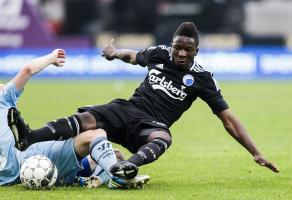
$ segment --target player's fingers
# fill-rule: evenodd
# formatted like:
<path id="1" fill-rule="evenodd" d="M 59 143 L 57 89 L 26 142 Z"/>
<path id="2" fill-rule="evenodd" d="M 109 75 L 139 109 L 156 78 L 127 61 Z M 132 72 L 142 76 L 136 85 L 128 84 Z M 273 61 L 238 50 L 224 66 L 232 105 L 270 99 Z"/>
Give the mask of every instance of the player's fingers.
<path id="1" fill-rule="evenodd" d="M 64 55 L 58 55 L 58 58 L 66 58 L 66 56 Z"/>
<path id="2" fill-rule="evenodd" d="M 64 63 L 57 63 L 59 64 L 55 66 L 59 67 L 63 67 L 64 65 Z"/>
<path id="3" fill-rule="evenodd" d="M 266 163 L 265 167 L 266 167 L 277 173 L 281 171 L 276 167 L 276 166 L 271 163 Z"/>
<path id="4" fill-rule="evenodd" d="M 254 161 L 260 165 L 263 166 L 265 164 L 263 160 L 264 159 L 259 158 L 255 158 Z"/>
<path id="5" fill-rule="evenodd" d="M 60 53 L 58 55 L 66 56 L 66 53 L 64 52 Z"/>
<path id="6" fill-rule="evenodd" d="M 65 51 L 58 51 L 58 55 L 66 55 Z"/>
<path id="7" fill-rule="evenodd" d="M 54 64 L 58 67 L 63 67 L 66 60 L 62 58 L 58 58 L 56 63 Z"/>
<path id="8" fill-rule="evenodd" d="M 58 58 L 66 58 L 66 56 L 61 54 L 62 55 L 58 55 Z"/>
<path id="9" fill-rule="evenodd" d="M 58 49 L 54 51 L 57 55 L 64 55 L 65 53 L 66 52 L 62 49 Z"/>
<path id="10" fill-rule="evenodd" d="M 102 55 L 104 57 L 108 57 L 109 52 L 107 51 L 107 47 L 103 50 Z"/>
<path id="11" fill-rule="evenodd" d="M 65 50 L 60 49 L 58 52 L 58 55 L 65 55 L 66 54 Z"/>
<path id="12" fill-rule="evenodd" d="M 63 53 L 58 53 L 58 57 L 59 56 L 65 57 L 67 55 Z"/>

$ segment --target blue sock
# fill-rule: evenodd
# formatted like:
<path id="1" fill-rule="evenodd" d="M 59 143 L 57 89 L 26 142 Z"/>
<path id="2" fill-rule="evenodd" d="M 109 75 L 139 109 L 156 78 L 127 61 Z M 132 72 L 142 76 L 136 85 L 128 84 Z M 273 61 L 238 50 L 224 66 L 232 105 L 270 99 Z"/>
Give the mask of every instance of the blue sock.
<path id="1" fill-rule="evenodd" d="M 92 172 L 90 166 L 89 161 L 87 157 L 84 157 L 81 162 L 81 164 L 83 167 L 83 169 L 77 173 L 77 176 L 87 177 L 91 176 Z"/>
<path id="2" fill-rule="evenodd" d="M 114 151 L 113 151 L 111 143 L 108 141 L 106 137 L 96 137 L 90 144 L 90 155 L 94 161 L 110 175 L 109 169 L 110 169 L 112 165 L 116 163 L 117 161 Z"/>

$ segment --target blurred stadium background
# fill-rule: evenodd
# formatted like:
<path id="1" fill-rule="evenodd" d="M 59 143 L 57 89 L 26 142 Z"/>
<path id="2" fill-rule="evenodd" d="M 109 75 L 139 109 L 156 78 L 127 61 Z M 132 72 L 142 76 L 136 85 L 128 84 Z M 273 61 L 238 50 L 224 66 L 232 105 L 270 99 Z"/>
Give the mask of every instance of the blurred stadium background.
<path id="1" fill-rule="evenodd" d="M 200 32 L 200 52 L 197 59 L 204 65 L 212 70 L 218 79 L 244 79 L 269 78 L 292 79 L 292 25 L 291 21 L 292 15 L 292 1 L 288 0 L 0 0 L 0 76 L 9 76 L 16 73 L 23 64 L 35 56 L 44 54 L 53 48 L 65 48 L 69 54 L 67 67 L 57 70 L 48 69 L 43 72 L 42 76 L 78 76 L 87 77 L 92 76 L 97 77 L 114 76 L 135 77 L 146 74 L 144 69 L 130 67 L 118 61 L 108 62 L 101 57 L 100 50 L 111 38 L 115 38 L 115 44 L 121 48 L 134 48 L 139 49 L 158 44 L 170 44 L 173 32 L 182 21 L 193 21 L 197 26 Z"/>

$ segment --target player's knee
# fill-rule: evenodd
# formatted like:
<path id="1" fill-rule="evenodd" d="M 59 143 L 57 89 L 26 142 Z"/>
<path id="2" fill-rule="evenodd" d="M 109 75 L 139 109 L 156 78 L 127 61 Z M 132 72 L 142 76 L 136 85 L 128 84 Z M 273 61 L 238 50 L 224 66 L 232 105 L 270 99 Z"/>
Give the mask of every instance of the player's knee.
<path id="1" fill-rule="evenodd" d="M 152 142 L 156 139 L 159 139 L 165 143 L 167 147 L 165 150 L 170 147 L 170 146 L 172 143 L 172 139 L 170 134 L 164 131 L 156 131 L 154 132 L 153 132 L 149 135 L 148 140 L 148 142 Z"/>
<path id="2" fill-rule="evenodd" d="M 162 137 L 160 138 L 163 138 L 166 143 L 167 143 L 169 149 L 169 147 L 170 147 L 172 143 L 172 139 L 170 135 L 168 134 L 166 134 Z"/>
<path id="3" fill-rule="evenodd" d="M 85 138 L 84 137 L 84 142 L 87 144 L 89 144 L 94 140 L 99 137 L 107 137 L 107 136 L 106 132 L 102 129 L 97 129 L 93 130 L 89 130 L 83 133 Z"/>
<path id="4" fill-rule="evenodd" d="M 106 135 L 105 131 L 101 129 L 96 129 L 98 130 L 91 130 L 84 132 L 81 134 L 77 135 L 74 139 L 74 147 L 77 154 L 81 156 L 84 156 L 89 154 L 90 145 L 91 145 L 93 141 L 98 140 L 98 138 L 102 138 L 106 137 Z"/>
<path id="5" fill-rule="evenodd" d="M 77 114 L 81 121 L 83 131 L 91 130 L 96 128 L 96 121 L 94 117 L 91 113 L 87 112 L 82 112 L 84 113 L 79 113 Z"/>

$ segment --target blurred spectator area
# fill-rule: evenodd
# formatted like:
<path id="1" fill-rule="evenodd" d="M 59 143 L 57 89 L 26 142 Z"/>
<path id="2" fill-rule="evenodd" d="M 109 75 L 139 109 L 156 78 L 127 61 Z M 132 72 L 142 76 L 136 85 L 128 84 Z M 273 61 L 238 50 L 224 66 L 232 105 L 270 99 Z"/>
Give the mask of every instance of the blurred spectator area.
<path id="1" fill-rule="evenodd" d="M 117 37 L 122 46 L 130 46 L 133 44 L 141 43 L 146 46 L 154 44 L 169 44 L 172 38 L 172 34 L 180 23 L 184 21 L 193 21 L 197 26 L 201 35 L 201 45 L 204 47 L 215 47 L 238 48 L 241 44 L 248 45 L 260 44 L 271 45 L 280 45 L 291 44 L 292 26 L 292 0 L 30 0 L 30 2 L 38 7 L 47 24 L 56 34 L 64 36 L 69 35 L 88 35 L 92 36 L 92 43 L 98 45 L 102 46 L 109 37 Z"/>

